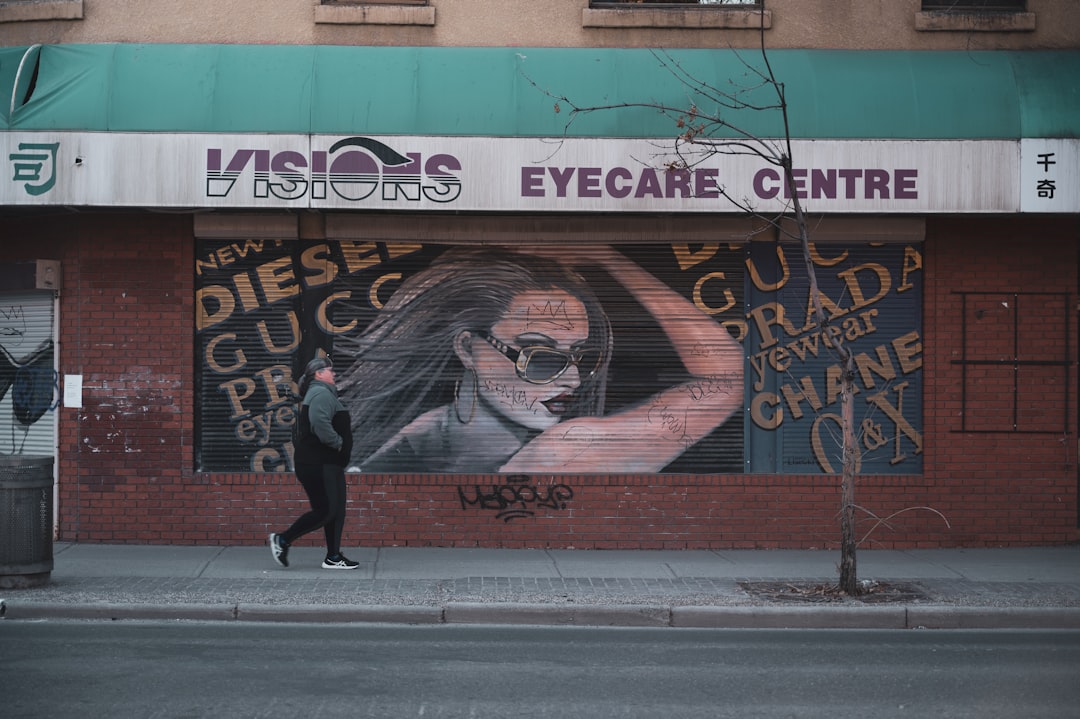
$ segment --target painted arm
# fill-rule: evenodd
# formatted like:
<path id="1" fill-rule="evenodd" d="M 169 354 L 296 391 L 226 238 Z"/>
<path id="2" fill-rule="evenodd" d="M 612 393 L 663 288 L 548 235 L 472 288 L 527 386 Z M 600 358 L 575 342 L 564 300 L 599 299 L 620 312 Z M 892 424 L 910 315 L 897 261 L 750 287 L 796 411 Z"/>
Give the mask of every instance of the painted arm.
<path id="1" fill-rule="evenodd" d="M 671 342 L 684 366 L 691 375 L 700 378 L 737 378 L 741 385 L 743 361 L 741 348 L 728 331 L 687 299 L 613 249 L 604 247 L 595 249 L 590 255 L 602 268 L 625 288 L 645 308 L 661 327 Z"/>
<path id="2" fill-rule="evenodd" d="M 658 471 L 725 421 L 743 405 L 743 355 L 741 346 L 722 325 L 649 273 L 610 247 L 571 249 L 572 257 L 558 256 L 564 262 L 598 265 L 629 291 L 662 328 L 692 379 L 664 390 L 631 407 L 603 417 L 583 417 L 560 423 L 529 442 L 503 469 L 527 471 Z"/>

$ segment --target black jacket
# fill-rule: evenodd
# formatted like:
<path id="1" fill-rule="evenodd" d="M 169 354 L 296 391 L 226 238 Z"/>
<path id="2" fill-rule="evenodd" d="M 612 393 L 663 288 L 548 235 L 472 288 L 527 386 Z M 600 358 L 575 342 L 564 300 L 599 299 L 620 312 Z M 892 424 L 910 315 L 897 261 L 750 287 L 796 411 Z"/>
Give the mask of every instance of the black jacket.
<path id="1" fill-rule="evenodd" d="M 338 398 L 336 388 L 326 383 L 314 381 L 308 389 L 301 404 L 297 420 L 298 428 L 294 450 L 294 464 L 316 465 L 331 464 L 346 467 L 350 460 L 353 442 L 350 415 Z"/>

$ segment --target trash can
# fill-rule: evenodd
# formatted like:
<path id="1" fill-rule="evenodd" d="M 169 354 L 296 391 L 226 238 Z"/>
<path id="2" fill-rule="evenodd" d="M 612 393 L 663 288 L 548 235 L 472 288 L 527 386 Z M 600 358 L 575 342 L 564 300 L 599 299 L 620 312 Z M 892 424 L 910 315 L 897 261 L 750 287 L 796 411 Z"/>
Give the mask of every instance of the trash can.
<path id="1" fill-rule="evenodd" d="M 0 457 L 0 588 L 18 588 L 38 586 L 48 582 L 53 568 L 53 458 L 46 456 L 11 455 Z"/>

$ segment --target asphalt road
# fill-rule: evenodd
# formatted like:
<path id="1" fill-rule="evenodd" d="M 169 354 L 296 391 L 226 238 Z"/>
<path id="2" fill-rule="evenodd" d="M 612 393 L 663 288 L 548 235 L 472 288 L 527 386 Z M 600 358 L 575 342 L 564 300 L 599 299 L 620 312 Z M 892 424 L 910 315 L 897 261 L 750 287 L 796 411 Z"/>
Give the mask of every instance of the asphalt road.
<path id="1" fill-rule="evenodd" d="M 747 718 L 867 716 L 890 717 L 1055 718 L 1076 716 L 1080 705 L 1080 632 L 900 630 L 721 630 L 548 627 L 353 625 L 246 623 L 0 621 L 0 695 L 4 718 L 162 717 L 536 717 Z"/>

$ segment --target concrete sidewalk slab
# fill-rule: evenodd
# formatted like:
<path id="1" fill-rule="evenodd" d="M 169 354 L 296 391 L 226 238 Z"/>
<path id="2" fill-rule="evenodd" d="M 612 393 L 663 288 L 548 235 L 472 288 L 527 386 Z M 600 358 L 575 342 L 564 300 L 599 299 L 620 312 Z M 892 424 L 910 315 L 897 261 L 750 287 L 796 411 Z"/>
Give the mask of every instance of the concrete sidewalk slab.
<path id="1" fill-rule="evenodd" d="M 566 624 L 628 626 L 906 628 L 998 627 L 1080 629 L 1080 545 L 1044 548 L 896 550 L 861 550 L 858 554 L 858 577 L 905 590 L 857 599 L 819 590 L 837 581 L 839 552 L 822 550 L 677 550 L 631 551 L 399 547 L 343 549 L 362 566 L 350 571 L 320 569 L 324 551 L 313 543 L 291 548 L 289 569 L 276 566 L 266 546 L 224 547 L 57 544 L 51 581 L 43 586 L 0 592 L 0 615 L 7 619 L 158 620 L 440 623 Z M 744 585 L 739 582 L 774 584 L 779 588 Z"/>
<path id="2" fill-rule="evenodd" d="M 200 576 L 210 578 L 258 578 L 300 575 L 308 577 L 324 577 L 328 572 L 320 567 L 325 557 L 325 549 L 317 547 L 295 546 L 288 551 L 289 567 L 283 568 L 274 562 L 268 547 L 227 547 L 208 565 Z M 347 556 L 360 564 L 358 568 L 346 572 L 370 579 L 374 574 L 378 550 L 370 548 L 347 551 Z"/>
<path id="3" fill-rule="evenodd" d="M 428 548 L 388 547 L 379 550 L 375 577 L 380 578 L 419 579 L 424 578 L 448 579 L 470 577 L 501 576 L 528 577 L 559 577 L 552 559 L 545 550 L 523 549 L 453 548 Z"/>
<path id="4" fill-rule="evenodd" d="M 982 581 L 1025 581 L 1080 582 L 1080 545 L 1057 547 L 1035 548 L 1012 548 L 998 549 L 988 548 L 933 550 L 911 550 L 906 553 L 924 567 L 924 571 L 914 576 L 928 576 L 929 568 L 936 566 L 967 579 Z"/>
<path id="5" fill-rule="evenodd" d="M 590 550 L 547 550 L 560 576 L 568 577 L 676 578 L 681 577 L 727 576 L 727 563 L 716 553 L 704 550 L 655 551 L 605 550 L 598 557 Z"/>
<path id="6" fill-rule="evenodd" d="M 193 577 L 201 576 L 213 562 L 219 558 L 223 551 L 221 547 L 168 546 L 73 544 L 56 544 L 54 548 L 54 576 L 90 577 L 95 576 Z"/>

